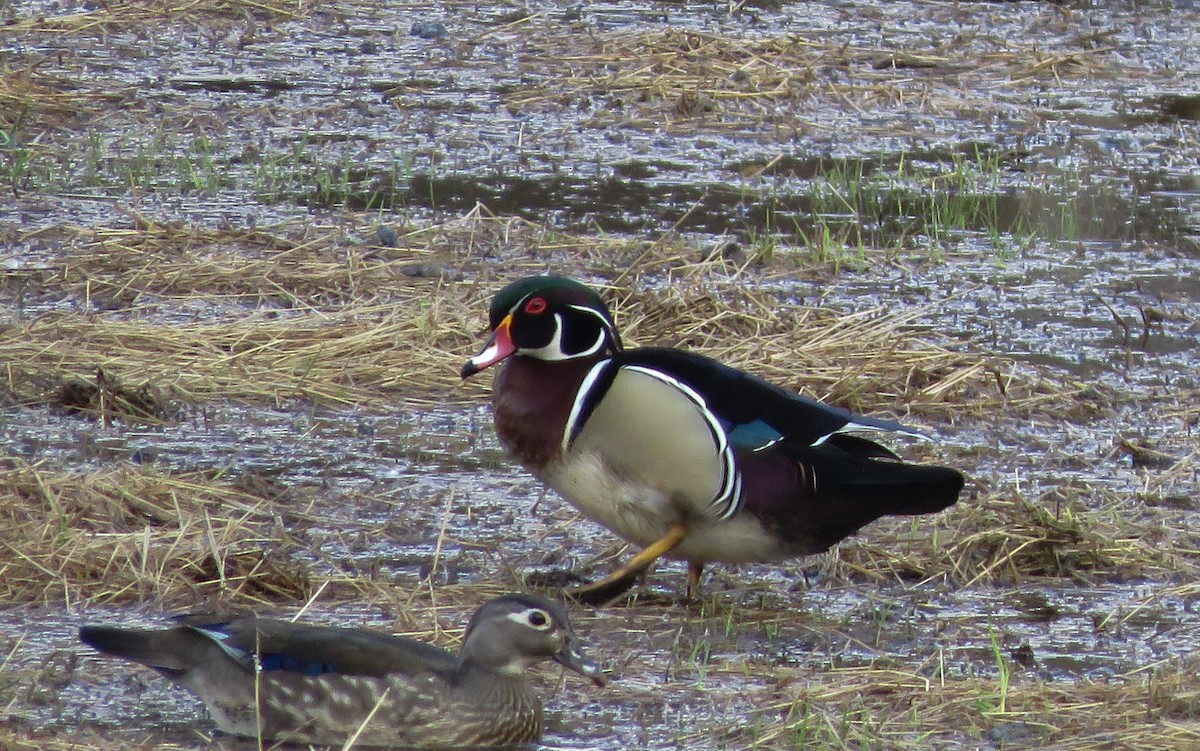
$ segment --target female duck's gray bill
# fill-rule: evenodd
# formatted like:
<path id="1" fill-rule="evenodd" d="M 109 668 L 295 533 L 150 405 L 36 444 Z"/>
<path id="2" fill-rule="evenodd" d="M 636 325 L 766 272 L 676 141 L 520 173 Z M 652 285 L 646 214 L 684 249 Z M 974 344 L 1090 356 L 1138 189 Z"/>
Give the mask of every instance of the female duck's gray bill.
<path id="1" fill-rule="evenodd" d="M 555 661 L 585 677 L 590 678 L 597 686 L 604 686 L 607 682 L 599 664 L 587 657 L 579 643 L 573 638 L 569 638 L 563 646 L 553 657 Z"/>
<path id="2" fill-rule="evenodd" d="M 508 357 L 516 351 L 516 346 L 511 339 L 510 326 L 513 317 L 509 315 L 500 322 L 481 350 L 464 364 L 460 372 L 461 377 L 465 379 Z"/>

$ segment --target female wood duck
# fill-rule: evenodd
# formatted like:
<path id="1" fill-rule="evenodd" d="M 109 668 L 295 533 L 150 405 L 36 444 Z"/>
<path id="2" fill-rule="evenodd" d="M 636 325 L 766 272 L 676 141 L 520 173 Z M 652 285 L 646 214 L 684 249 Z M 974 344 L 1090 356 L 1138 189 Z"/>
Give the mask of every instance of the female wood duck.
<path id="1" fill-rule="evenodd" d="M 340 745 L 358 733 L 356 744 L 413 748 L 462 747 L 504 747 L 536 740 L 541 734 L 541 705 L 524 678 L 528 666 L 549 658 L 603 685 L 601 669 L 585 657 L 562 607 L 539 596 L 513 594 L 491 600 L 479 608 L 470 621 L 458 656 L 423 642 L 362 629 L 319 627 L 255 618 L 221 620 L 187 615 L 170 630 L 141 630 L 89 625 L 80 630 L 80 640 L 100 651 L 148 665 L 203 700 L 219 729 L 233 734 L 287 742 Z"/>
<path id="2" fill-rule="evenodd" d="M 662 555 L 689 561 L 688 592 L 695 592 L 704 563 L 773 561 L 823 551 L 880 516 L 934 513 L 955 503 L 965 481 L 955 469 L 902 463 L 889 449 L 843 430 L 871 430 L 923 435 L 896 422 L 859 415 L 799 396 L 703 356 L 671 348 L 623 349 L 613 318 L 597 294 L 575 281 L 551 275 L 520 280 L 499 291 L 489 308 L 491 338 L 462 368 L 463 379 L 504 360 L 493 386 L 494 420 L 500 441 L 518 460 L 588 517 L 645 549 L 613 574 L 575 592 L 587 601 L 602 602 L 627 589 L 641 572 Z"/>

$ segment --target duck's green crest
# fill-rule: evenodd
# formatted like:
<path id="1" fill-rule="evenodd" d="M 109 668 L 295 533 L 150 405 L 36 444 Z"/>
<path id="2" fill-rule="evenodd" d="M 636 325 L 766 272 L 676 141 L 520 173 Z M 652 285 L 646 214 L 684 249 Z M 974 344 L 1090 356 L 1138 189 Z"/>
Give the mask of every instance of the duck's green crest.
<path id="1" fill-rule="evenodd" d="M 552 275 L 543 275 L 523 278 L 504 287 L 495 295 L 489 310 L 489 325 L 493 330 L 507 314 L 524 299 L 535 292 L 570 300 L 607 312 L 606 306 L 594 290 L 574 280 L 564 277 Z"/>

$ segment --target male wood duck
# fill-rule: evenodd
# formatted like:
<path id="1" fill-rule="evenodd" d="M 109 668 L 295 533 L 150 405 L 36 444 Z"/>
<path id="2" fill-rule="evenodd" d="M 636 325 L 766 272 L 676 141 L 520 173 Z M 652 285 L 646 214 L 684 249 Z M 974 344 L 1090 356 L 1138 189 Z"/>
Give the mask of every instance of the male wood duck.
<path id="1" fill-rule="evenodd" d="M 574 593 L 587 602 L 603 602 L 624 591 L 659 556 L 684 559 L 689 563 L 688 594 L 695 593 L 705 563 L 774 561 L 823 551 L 881 516 L 931 514 L 955 503 L 965 481 L 960 473 L 950 468 L 903 463 L 889 449 L 845 430 L 885 431 L 924 436 L 896 422 L 856 414 L 797 395 L 701 355 L 668 348 L 624 349 L 611 314 L 594 290 L 567 278 L 540 275 L 512 283 L 496 294 L 489 311 L 491 335 L 482 349 L 462 367 L 463 379 L 503 361 L 493 384 L 494 421 L 500 441 L 519 461 L 591 519 L 645 549 L 611 575 Z"/>
<path id="2" fill-rule="evenodd" d="M 362 629 L 322 627 L 256 618 L 217 619 L 186 615 L 170 630 L 145 630 L 89 625 L 80 629 L 80 640 L 100 651 L 147 665 L 198 696 L 206 705 L 218 727 L 225 732 L 276 741 L 341 745 L 358 733 L 356 745 L 416 748 L 505 747 L 537 740 L 541 733 L 541 704 L 526 682 L 525 671 L 531 665 L 550 658 L 602 685 L 605 681 L 598 665 L 585 657 L 562 607 L 540 596 L 511 594 L 490 601 L 479 608 L 470 621 L 458 656 L 426 643 Z"/>

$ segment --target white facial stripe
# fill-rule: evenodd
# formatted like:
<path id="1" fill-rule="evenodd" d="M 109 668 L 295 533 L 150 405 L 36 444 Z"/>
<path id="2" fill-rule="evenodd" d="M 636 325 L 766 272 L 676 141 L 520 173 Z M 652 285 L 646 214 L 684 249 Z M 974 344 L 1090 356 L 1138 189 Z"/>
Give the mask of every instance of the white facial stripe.
<path id="1" fill-rule="evenodd" d="M 601 313 L 590 307 L 577 305 L 569 305 L 571 309 L 591 315 L 598 318 L 602 331 L 613 337 L 616 334 L 612 330 L 609 322 Z M 603 332 L 594 344 L 586 351 L 576 356 L 587 356 L 595 354 L 602 350 L 608 337 Z"/>
<path id="2" fill-rule="evenodd" d="M 561 314 L 554 314 L 555 326 L 554 336 L 546 345 L 535 349 L 521 349 L 523 354 L 545 361 L 559 361 L 592 356 L 602 351 L 608 338 L 606 334 L 609 330 L 607 322 L 593 310 L 587 307 L 571 305 L 571 309 L 588 313 L 599 318 L 602 325 L 602 331 L 593 344 L 585 350 L 577 353 L 566 353 L 563 348 L 564 323 Z"/>
<path id="3" fill-rule="evenodd" d="M 563 330 L 562 320 L 559 314 L 554 314 L 555 326 L 554 335 L 549 343 L 537 349 L 521 349 L 520 351 L 525 354 L 546 361 L 557 361 L 571 359 L 562 352 L 561 342 Z"/>
<path id="4" fill-rule="evenodd" d="M 597 364 L 587 373 L 575 395 L 575 399 L 568 417 L 562 439 L 562 447 L 563 453 L 567 451 L 579 417 L 591 391 L 604 369 L 611 363 L 611 359 L 605 359 Z"/>

